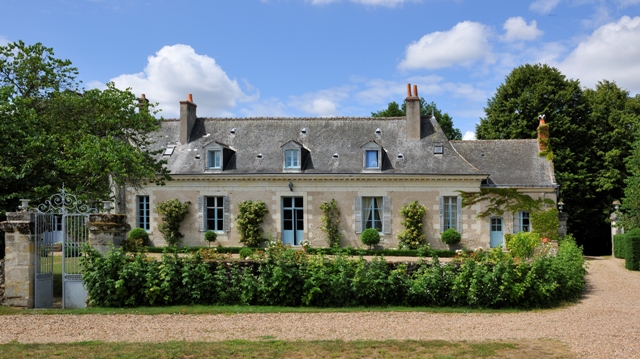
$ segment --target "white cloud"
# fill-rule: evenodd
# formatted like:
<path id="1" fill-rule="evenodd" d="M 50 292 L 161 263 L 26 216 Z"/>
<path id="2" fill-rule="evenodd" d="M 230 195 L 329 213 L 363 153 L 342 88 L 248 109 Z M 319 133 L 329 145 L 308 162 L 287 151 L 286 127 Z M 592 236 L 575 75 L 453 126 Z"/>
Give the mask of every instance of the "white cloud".
<path id="1" fill-rule="evenodd" d="M 104 90 L 107 88 L 106 84 L 100 81 L 96 80 L 92 80 L 87 83 L 87 89 L 95 89 Z"/>
<path id="2" fill-rule="evenodd" d="M 530 4 L 529 9 L 530 10 L 544 15 L 548 14 L 559 4 L 561 0 L 536 0 Z"/>
<path id="3" fill-rule="evenodd" d="M 139 95 L 143 93 L 153 102 L 159 102 L 163 117 L 179 117 L 179 100 L 186 100 L 188 93 L 193 94 L 194 101 L 198 106 L 198 114 L 202 116 L 216 116 L 229 115 L 229 110 L 236 106 L 236 101 L 247 101 L 255 99 L 259 95 L 249 96 L 243 92 L 235 79 L 231 80 L 212 57 L 197 54 L 191 46 L 181 44 L 166 46 L 161 49 L 153 56 L 149 56 L 147 65 L 142 72 L 135 74 L 124 74 L 111 79 L 119 88 L 131 87 L 133 92 Z"/>
<path id="4" fill-rule="evenodd" d="M 542 35 L 544 33 L 537 28 L 537 23 L 534 19 L 528 26 L 526 22 L 522 17 L 512 17 L 507 19 L 503 26 L 506 32 L 507 33 L 503 36 L 503 40 L 509 42 L 516 41 L 520 41 L 533 40 Z"/>
<path id="5" fill-rule="evenodd" d="M 240 114 L 245 117 L 289 117 L 286 105 L 284 104 L 276 98 L 270 98 L 256 102 L 252 103 L 247 107 L 238 110 Z"/>
<path id="6" fill-rule="evenodd" d="M 348 0 L 351 2 L 368 6 L 374 6 L 393 7 L 404 4 L 406 2 L 419 2 L 419 0 Z M 314 5 L 325 5 L 340 1 L 341 0 L 308 0 Z"/>
<path id="7" fill-rule="evenodd" d="M 640 0 L 617 0 L 616 2 L 618 3 L 620 7 L 625 7 L 640 4 Z"/>
<path id="8" fill-rule="evenodd" d="M 0 46 L 4 46 L 8 44 L 9 42 L 9 40 L 3 36 L 1 34 L 0 36 Z"/>
<path id="9" fill-rule="evenodd" d="M 578 45 L 558 66 L 562 72 L 571 78 L 579 78 L 583 86 L 592 87 L 600 80 L 606 79 L 612 81 L 634 93 L 640 92 L 640 17 L 631 18 L 625 15 L 617 22 L 610 23 L 600 27 Z"/>
<path id="10" fill-rule="evenodd" d="M 300 96 L 291 96 L 290 99 L 289 106 L 294 107 L 302 111 L 313 115 L 325 117 L 338 115 L 338 109 L 343 101 L 349 98 L 354 87 L 348 86 L 343 86 L 341 87 L 322 90 L 312 93 L 305 94 Z"/>
<path id="11" fill-rule="evenodd" d="M 399 68 L 404 69 L 435 69 L 447 67 L 455 65 L 469 65 L 479 60 L 483 60 L 486 62 L 493 62 L 493 57 L 488 39 L 490 34 L 488 28 L 482 24 L 475 22 L 466 21 L 456 24 L 450 31 L 440 32 L 435 32 L 425 35 L 418 41 L 414 42 L 407 46 L 405 59 L 400 63 Z"/>
<path id="12" fill-rule="evenodd" d="M 474 132 L 470 131 L 466 131 L 463 136 L 463 140 L 476 140 L 476 136 Z"/>

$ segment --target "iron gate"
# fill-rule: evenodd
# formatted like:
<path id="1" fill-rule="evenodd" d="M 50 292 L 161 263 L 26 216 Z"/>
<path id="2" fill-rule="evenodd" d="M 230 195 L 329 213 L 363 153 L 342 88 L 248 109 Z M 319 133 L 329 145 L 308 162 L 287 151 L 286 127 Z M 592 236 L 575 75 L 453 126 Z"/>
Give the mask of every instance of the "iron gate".
<path id="1" fill-rule="evenodd" d="M 37 207 L 36 219 L 35 272 L 35 308 L 51 308 L 53 304 L 53 275 L 56 258 L 53 250 L 58 240 L 61 245 L 60 261 L 62 282 L 62 308 L 85 308 L 88 295 L 83 283 L 80 261 L 82 247 L 88 242 L 88 217 L 90 213 L 97 213 L 97 209 L 91 207 L 77 200 L 76 196 L 65 192 L 64 185 L 61 191 Z"/>

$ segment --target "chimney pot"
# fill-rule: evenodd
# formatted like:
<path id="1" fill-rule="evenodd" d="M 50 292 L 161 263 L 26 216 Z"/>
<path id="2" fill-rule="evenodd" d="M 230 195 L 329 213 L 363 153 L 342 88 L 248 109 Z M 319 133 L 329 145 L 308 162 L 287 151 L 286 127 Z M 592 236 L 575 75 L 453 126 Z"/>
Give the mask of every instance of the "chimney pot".
<path id="1" fill-rule="evenodd" d="M 409 82 L 407 85 L 407 97 L 411 97 L 411 85 Z"/>
<path id="2" fill-rule="evenodd" d="M 408 95 L 405 100 L 406 110 L 406 130 L 407 140 L 411 141 L 415 141 L 420 140 L 421 126 L 420 99 L 417 96 L 417 86 L 414 86 L 415 97 L 411 95 L 411 84 L 407 84 L 407 91 Z"/>
<path id="3" fill-rule="evenodd" d="M 193 101 L 192 94 L 188 94 L 188 101 L 193 103 Z"/>
<path id="4" fill-rule="evenodd" d="M 417 97 L 418 97 L 418 90 L 417 85 L 414 85 L 414 96 Z"/>

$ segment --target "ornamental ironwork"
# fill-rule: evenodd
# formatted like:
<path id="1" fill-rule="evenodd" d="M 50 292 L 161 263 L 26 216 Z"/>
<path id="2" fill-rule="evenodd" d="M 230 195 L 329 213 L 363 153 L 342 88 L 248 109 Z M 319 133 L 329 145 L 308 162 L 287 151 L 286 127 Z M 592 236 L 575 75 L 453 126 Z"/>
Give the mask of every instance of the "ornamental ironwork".
<path id="1" fill-rule="evenodd" d="M 97 209 L 82 201 L 77 199 L 75 195 L 66 192 L 63 183 L 61 192 L 53 195 L 43 203 L 37 206 L 35 210 L 39 213 L 58 214 L 83 214 L 98 213 Z"/>

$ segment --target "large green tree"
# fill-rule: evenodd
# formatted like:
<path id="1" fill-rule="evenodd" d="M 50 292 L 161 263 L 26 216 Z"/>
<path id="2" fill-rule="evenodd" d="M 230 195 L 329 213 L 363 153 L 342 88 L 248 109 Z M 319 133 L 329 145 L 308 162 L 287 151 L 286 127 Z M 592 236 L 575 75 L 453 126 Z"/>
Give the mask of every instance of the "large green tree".
<path id="1" fill-rule="evenodd" d="M 170 178 L 161 161 L 156 160 L 153 154 L 145 149 L 150 142 L 149 133 L 159 128 L 159 121 L 155 117 L 154 105 L 139 101 L 131 91 L 116 89 L 113 84 L 107 84 L 107 89 L 82 91 L 76 81 L 77 71 L 68 60 L 55 59 L 52 49 L 39 44 L 27 45 L 20 41 L 0 47 L 0 141 L 3 145 L 0 154 L 0 212 L 15 210 L 19 198 L 30 198 L 36 203 L 59 191 L 63 183 L 68 190 L 88 200 L 104 200 L 114 195 L 111 189 L 127 185 L 140 186 L 151 181 L 160 184 Z"/>
<path id="2" fill-rule="evenodd" d="M 527 64 L 514 69 L 496 91 L 495 96 L 489 99 L 485 111 L 486 117 L 482 118 L 476 128 L 477 139 L 504 139 L 537 138 L 538 116 L 544 114 L 550 130 L 550 143 L 553 154 L 554 169 L 561 199 L 565 202 L 565 209 L 569 214 L 569 229 L 585 247 L 585 253 L 604 254 L 610 247 L 610 230 L 606 221 L 611 208 L 612 200 L 621 196 L 623 182 L 627 173 L 623 160 L 629 153 L 632 141 L 630 129 L 640 118 L 636 100 L 614 83 L 606 81 L 599 82 L 594 89 L 583 90 L 577 80 L 567 79 L 558 69 L 544 65 L 531 65 Z"/>
<path id="3" fill-rule="evenodd" d="M 425 99 L 421 97 L 420 99 L 421 109 L 421 116 L 427 116 L 434 115 L 443 131 L 450 140 L 462 140 L 462 133 L 458 128 L 454 128 L 453 119 L 448 113 L 444 113 L 436 106 L 435 102 L 427 103 Z M 389 103 L 387 109 L 371 113 L 372 117 L 397 117 L 406 116 L 406 104 L 403 103 L 401 107 L 394 101 Z"/>

